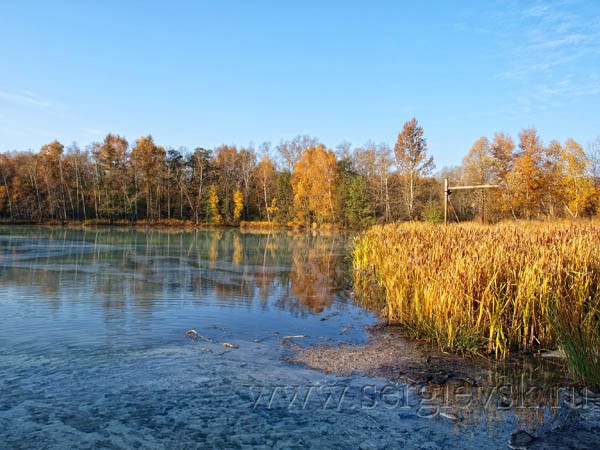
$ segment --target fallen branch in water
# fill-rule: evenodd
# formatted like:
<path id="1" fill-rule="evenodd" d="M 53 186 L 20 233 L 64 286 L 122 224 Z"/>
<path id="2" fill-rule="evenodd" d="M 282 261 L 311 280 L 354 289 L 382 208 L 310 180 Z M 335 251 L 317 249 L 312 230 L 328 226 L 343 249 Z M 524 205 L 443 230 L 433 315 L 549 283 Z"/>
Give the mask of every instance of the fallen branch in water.
<path id="1" fill-rule="evenodd" d="M 339 334 L 342 335 L 343 335 L 348 331 L 349 331 L 350 328 L 353 328 L 353 325 L 351 324 L 343 328 Z"/>
<path id="2" fill-rule="evenodd" d="M 211 343 L 215 342 L 213 340 L 206 337 L 197 332 L 195 329 L 191 329 L 185 332 L 185 336 L 189 337 L 194 341 L 198 341 L 196 340 L 201 339 L 205 341 L 206 342 Z"/>
<path id="3" fill-rule="evenodd" d="M 273 332 L 273 334 L 269 336 L 262 338 L 260 338 L 254 339 L 255 344 L 256 343 L 260 343 L 270 338 L 274 337 L 280 333 L 277 332 Z"/>
<path id="4" fill-rule="evenodd" d="M 289 336 L 284 336 L 281 340 L 281 345 L 286 344 L 284 343 L 288 342 L 295 345 L 299 347 L 304 347 L 293 340 L 293 339 L 304 338 L 307 336 L 303 335 L 291 335 Z"/>

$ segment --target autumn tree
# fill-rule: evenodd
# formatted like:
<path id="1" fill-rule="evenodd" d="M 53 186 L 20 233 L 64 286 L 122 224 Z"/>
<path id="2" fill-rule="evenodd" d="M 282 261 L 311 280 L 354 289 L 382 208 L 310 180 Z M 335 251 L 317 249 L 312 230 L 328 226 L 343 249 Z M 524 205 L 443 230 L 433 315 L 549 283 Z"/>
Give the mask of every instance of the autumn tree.
<path id="1" fill-rule="evenodd" d="M 594 183 L 594 187 L 600 186 L 600 135 L 594 142 L 590 143 L 589 148 L 587 155 L 590 162 L 589 173 Z"/>
<path id="2" fill-rule="evenodd" d="M 243 183 L 241 169 L 241 164 L 239 152 L 235 146 L 223 145 L 215 149 L 215 153 L 213 163 L 217 172 L 216 175 L 218 178 L 216 185 L 219 197 L 222 201 L 221 207 L 222 207 L 221 213 L 226 223 L 231 223 L 233 219 L 233 192 L 240 189 Z"/>
<path id="3" fill-rule="evenodd" d="M 50 212 L 50 216 L 55 219 L 59 218 L 63 220 L 67 220 L 67 209 L 64 173 L 62 165 L 62 158 L 64 147 L 61 143 L 55 140 L 52 143 L 42 146 L 38 154 L 39 163 L 38 168 L 40 171 L 39 178 L 42 182 L 43 190 L 43 196 L 45 200 L 47 211 Z"/>
<path id="4" fill-rule="evenodd" d="M 594 190 L 592 198 L 592 203 L 595 213 L 600 212 L 600 135 L 596 140 L 589 145 L 588 156 L 590 162 L 589 173 L 593 186 Z"/>
<path id="5" fill-rule="evenodd" d="M 393 189 L 391 182 L 392 173 L 394 162 L 394 158 L 390 149 L 387 144 L 379 144 L 376 149 L 375 160 L 375 173 L 379 183 L 379 202 L 382 212 L 383 221 L 388 222 L 392 220 L 392 214 L 391 201 Z"/>
<path id="6" fill-rule="evenodd" d="M 12 158 L 5 154 L 0 153 L 0 216 L 15 219 L 15 211 L 13 207 L 12 188 L 15 171 L 14 162 Z"/>
<path id="7" fill-rule="evenodd" d="M 338 170 L 335 155 L 331 150 L 326 150 L 323 145 L 307 148 L 295 166 L 291 181 L 294 194 L 294 205 L 296 213 L 296 219 L 298 223 L 307 224 L 315 223 L 319 224 L 335 221 L 336 187 L 337 189 Z"/>
<path id="8" fill-rule="evenodd" d="M 519 135 L 519 151 L 515 156 L 512 169 L 507 178 L 508 189 L 510 193 L 511 206 L 513 214 L 518 217 L 529 219 L 536 217 L 540 212 L 542 206 L 541 202 L 545 181 L 543 166 L 544 148 L 535 128 L 529 128 L 522 131 Z"/>
<path id="9" fill-rule="evenodd" d="M 250 197 L 250 193 L 254 179 L 256 164 L 256 154 L 253 147 L 249 146 L 248 148 L 242 148 L 239 152 L 238 158 L 239 162 L 240 178 L 241 176 L 243 197 L 245 200 L 244 204 L 245 218 L 247 219 L 249 215 L 249 208 L 250 204 L 248 200 Z M 234 221 L 240 220 L 238 216 L 238 219 L 234 219 Z"/>
<path id="10" fill-rule="evenodd" d="M 233 194 L 233 201 L 234 205 L 233 216 L 233 220 L 236 224 L 240 220 L 244 206 L 244 194 L 240 190 L 236 189 Z"/>
<path id="11" fill-rule="evenodd" d="M 81 150 L 77 143 L 73 142 L 67 149 L 63 157 L 63 163 L 67 193 L 72 219 L 77 220 L 87 219 L 88 203 L 91 196 L 93 181 L 93 165 L 91 161 L 89 153 Z M 130 179 L 126 175 L 125 180 Z"/>
<path id="12" fill-rule="evenodd" d="M 254 177 L 257 181 L 258 195 L 261 200 L 259 203 L 259 210 L 264 218 L 270 223 L 272 219 L 272 211 L 274 195 L 274 192 L 276 188 L 276 172 L 275 165 L 268 155 L 264 155 L 256 168 Z"/>
<path id="13" fill-rule="evenodd" d="M 318 139 L 305 135 L 299 135 L 288 141 L 281 141 L 279 145 L 276 148 L 282 159 L 284 164 L 283 169 L 291 173 L 307 148 L 316 147 L 318 144 Z"/>
<path id="14" fill-rule="evenodd" d="M 407 213 L 409 220 L 413 219 L 415 207 L 415 200 L 419 186 L 420 179 L 430 174 L 435 167 L 432 155 L 427 157 L 427 144 L 423 134 L 423 128 L 418 125 L 416 118 L 414 118 L 404 124 L 402 131 L 399 135 L 394 148 L 399 174 L 404 179 L 405 189 L 405 198 Z"/>
<path id="15" fill-rule="evenodd" d="M 562 215 L 567 203 L 567 193 L 564 187 L 563 179 L 565 172 L 564 150 L 560 142 L 553 139 L 545 149 L 541 166 L 542 166 L 544 183 L 543 190 L 541 194 L 541 200 L 543 207 L 543 212 L 549 217 L 553 218 Z"/>
<path id="16" fill-rule="evenodd" d="M 368 141 L 364 146 L 355 149 L 352 157 L 353 167 L 357 174 L 365 180 L 366 187 L 369 193 L 370 199 L 374 206 L 376 214 L 382 217 L 384 222 L 389 222 L 392 218 L 390 181 L 392 174 L 393 163 L 394 163 L 390 148 L 385 144 L 375 144 L 374 142 Z"/>
<path id="17" fill-rule="evenodd" d="M 270 144 L 261 145 L 259 162 L 254 147 L 220 146 L 214 151 L 198 147 L 190 154 L 184 149 L 166 149 L 154 143 L 151 136 L 139 138 L 130 153 L 127 141 L 118 135 L 108 134 L 102 142 L 94 143 L 83 151 L 75 144 L 66 149 L 56 140 L 37 151 L 0 153 L 0 217 L 33 221 L 74 219 L 158 219 L 162 217 L 188 219 L 196 223 L 233 224 L 245 220 L 259 219 L 278 223 L 308 226 L 330 222 L 351 227 L 362 227 L 374 221 L 421 218 L 439 222 L 444 176 L 454 183 L 475 184 L 498 184 L 502 188 L 492 191 L 458 192 L 451 197 L 450 216 L 461 221 L 478 215 L 496 220 L 501 218 L 576 217 L 591 215 L 600 209 L 600 138 L 591 145 L 587 156 L 572 138 L 563 143 L 552 141 L 546 148 L 533 128 L 520 132 L 517 152 L 510 134 L 496 133 L 491 141 L 484 137 L 478 139 L 465 157 L 461 166 L 444 170 L 432 179 L 433 158 L 428 156 L 423 131 L 414 118 L 405 123 L 392 152 L 387 145 L 370 142 L 355 150 L 347 141 L 337 146 L 337 156 L 310 136 L 297 136 L 289 141 L 282 141 L 272 157 Z"/>
<path id="18" fill-rule="evenodd" d="M 126 139 L 118 135 L 108 134 L 102 143 L 96 143 L 92 145 L 92 153 L 95 171 L 94 182 L 94 200 L 97 216 L 108 217 L 111 221 L 116 217 L 123 217 L 130 203 L 128 195 L 128 185 L 126 181 L 129 177 L 127 173 L 128 159 L 128 149 L 129 145 Z"/>
<path id="19" fill-rule="evenodd" d="M 588 157 L 581 146 L 577 142 L 572 139 L 568 139 L 562 148 L 563 172 L 563 177 L 559 180 L 564 191 L 566 200 L 565 207 L 568 213 L 572 217 L 578 217 L 583 213 L 590 209 L 594 193 L 594 189 L 593 182 L 588 175 L 588 171 L 591 163 Z"/>
<path id="20" fill-rule="evenodd" d="M 164 148 L 155 144 L 151 134 L 138 139 L 131 153 L 131 158 L 134 169 L 134 177 L 136 189 L 136 198 L 140 198 L 145 199 L 145 210 L 146 218 L 151 219 L 160 219 L 161 211 L 161 191 L 165 169 L 165 159 L 166 153 Z"/>
<path id="21" fill-rule="evenodd" d="M 210 222 L 216 225 L 221 225 L 223 222 L 223 220 L 219 210 L 219 199 L 216 188 L 213 183 L 209 188 L 208 198 L 208 202 L 210 213 Z"/>
<path id="22" fill-rule="evenodd" d="M 469 185 L 482 185 L 494 183 L 493 157 L 490 143 L 486 137 L 480 137 L 473 145 L 469 152 L 463 160 L 463 181 Z M 465 193 L 473 199 L 473 203 L 477 205 L 478 213 L 482 221 L 485 221 L 486 213 L 486 198 L 488 195 L 485 189 L 478 189 L 471 192 Z"/>
<path id="23" fill-rule="evenodd" d="M 342 143 L 338 148 L 338 171 L 337 198 L 338 202 L 336 216 L 341 225 L 345 227 L 358 228 L 362 228 L 373 223 L 375 214 L 374 207 L 376 197 L 373 196 L 367 185 L 366 178 L 360 175 L 357 170 L 354 157 L 357 153 L 351 154 L 348 143 Z"/>
<path id="24" fill-rule="evenodd" d="M 166 199 L 166 206 L 167 218 L 170 219 L 177 214 L 181 220 L 183 216 L 184 197 L 182 188 L 185 182 L 185 160 L 181 151 L 171 148 L 166 150 L 165 167 L 166 172 L 165 179 L 164 191 Z"/>
<path id="25" fill-rule="evenodd" d="M 510 215 L 511 211 L 511 206 L 510 193 L 507 188 L 508 184 L 508 176 L 512 169 L 514 158 L 515 144 L 512 138 L 509 134 L 500 132 L 494 134 L 494 138 L 490 145 L 492 159 L 491 164 L 491 168 L 493 175 L 493 182 L 501 187 L 492 195 L 492 206 L 494 210 L 498 211 L 500 217 Z"/>
<path id="26" fill-rule="evenodd" d="M 515 143 L 510 135 L 505 133 L 495 133 L 493 141 L 490 145 L 490 149 L 492 157 L 491 168 L 494 173 L 494 182 L 505 183 L 508 174 L 512 169 L 514 158 Z"/>
<path id="27" fill-rule="evenodd" d="M 194 223 L 199 224 L 202 216 L 202 212 L 206 209 L 206 216 L 211 215 L 210 208 L 203 208 L 207 204 L 206 197 L 207 197 L 206 190 L 207 183 L 214 182 L 215 178 L 212 162 L 212 151 L 199 147 L 194 150 L 193 154 L 189 156 L 186 163 L 187 173 L 186 183 L 181 186 L 182 191 L 187 199 L 188 203 L 193 215 Z"/>
<path id="28" fill-rule="evenodd" d="M 7 155 L 3 163 L 3 177 L 6 181 L 10 180 L 10 184 L 8 184 L 7 192 L 10 192 L 13 218 L 25 219 L 33 221 L 39 220 L 43 217 L 42 202 L 38 180 L 38 156 L 30 152 L 20 152 L 13 155 Z"/>

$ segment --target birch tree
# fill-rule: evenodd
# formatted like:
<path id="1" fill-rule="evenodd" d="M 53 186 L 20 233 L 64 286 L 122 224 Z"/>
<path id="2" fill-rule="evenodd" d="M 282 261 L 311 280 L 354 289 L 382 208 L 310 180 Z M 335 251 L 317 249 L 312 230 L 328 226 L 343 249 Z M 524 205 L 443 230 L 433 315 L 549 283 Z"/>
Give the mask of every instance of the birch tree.
<path id="1" fill-rule="evenodd" d="M 415 200 L 421 178 L 430 174 L 435 167 L 433 157 L 427 155 L 427 144 L 426 140 L 423 136 L 423 128 L 419 126 L 415 117 L 404 124 L 402 131 L 399 135 L 394 148 L 399 174 L 403 178 L 405 186 L 405 200 L 408 217 L 410 221 L 414 218 Z"/>

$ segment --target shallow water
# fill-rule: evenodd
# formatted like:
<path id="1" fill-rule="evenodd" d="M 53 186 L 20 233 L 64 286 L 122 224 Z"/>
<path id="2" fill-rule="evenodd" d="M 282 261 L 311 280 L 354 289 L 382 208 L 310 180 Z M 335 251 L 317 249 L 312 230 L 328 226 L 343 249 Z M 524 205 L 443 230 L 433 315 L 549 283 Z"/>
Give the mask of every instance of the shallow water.
<path id="1" fill-rule="evenodd" d="M 236 230 L 202 230 L 187 232 L 140 231 L 112 229 L 75 230 L 50 228 L 0 227 L 0 448 L 396 448 L 506 448 L 510 433 L 535 422 L 536 432 L 548 432 L 574 421 L 593 430 L 599 423 L 592 403 L 567 404 L 563 401 L 532 412 L 514 407 L 475 406 L 476 420 L 457 420 L 449 413 L 461 405 L 431 399 L 431 390 L 418 390 L 380 379 L 328 375 L 285 362 L 291 346 L 365 341 L 365 326 L 374 322 L 376 317 L 352 304 L 348 290 L 348 251 L 351 235 L 271 234 L 243 234 Z M 194 341 L 184 334 L 192 328 L 203 336 Z M 306 337 L 283 340 L 292 334 Z"/>

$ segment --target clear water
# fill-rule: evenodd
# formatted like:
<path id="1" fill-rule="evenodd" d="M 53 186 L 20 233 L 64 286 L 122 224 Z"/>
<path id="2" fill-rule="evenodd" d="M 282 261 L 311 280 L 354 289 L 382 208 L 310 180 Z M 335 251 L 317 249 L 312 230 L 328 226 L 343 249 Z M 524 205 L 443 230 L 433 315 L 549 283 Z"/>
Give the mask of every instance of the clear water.
<path id="1" fill-rule="evenodd" d="M 428 407 L 427 393 L 410 391 L 407 387 L 377 379 L 328 375 L 285 362 L 290 346 L 365 341 L 364 327 L 376 319 L 370 314 L 352 305 L 347 288 L 349 235 L 316 236 L 309 234 L 243 234 L 236 230 L 205 230 L 186 232 L 139 231 L 111 229 L 77 230 L 46 228 L 0 227 L 0 448 L 354 448 L 505 448 L 509 436 L 520 424 L 522 412 L 481 406 L 481 411 L 494 410 L 494 415 L 479 415 L 478 420 L 456 423 Z M 537 412 L 546 422 L 570 416 L 575 408 Z M 192 328 L 212 342 L 184 336 Z M 307 336 L 290 341 L 282 338 L 291 335 Z"/>

